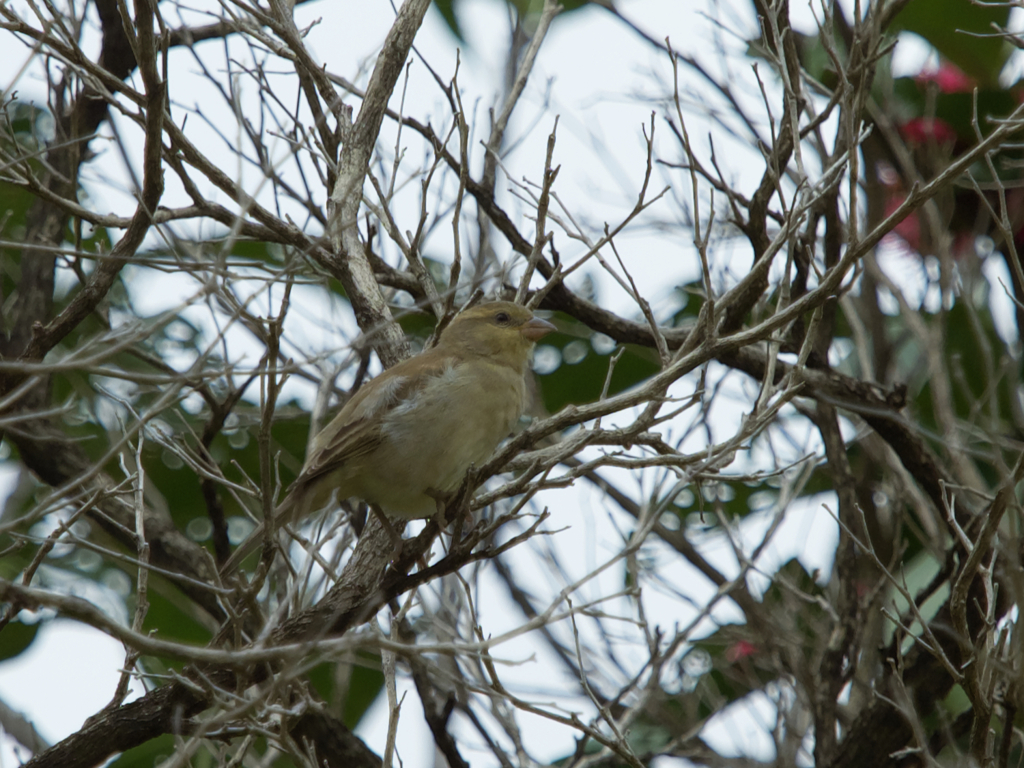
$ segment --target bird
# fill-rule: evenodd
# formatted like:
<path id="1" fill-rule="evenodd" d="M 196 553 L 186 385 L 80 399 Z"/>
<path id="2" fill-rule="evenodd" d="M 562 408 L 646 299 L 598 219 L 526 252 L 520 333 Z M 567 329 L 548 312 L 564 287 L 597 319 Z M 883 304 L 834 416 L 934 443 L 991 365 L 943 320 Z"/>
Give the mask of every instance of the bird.
<path id="1" fill-rule="evenodd" d="M 458 314 L 441 333 L 436 345 L 391 367 L 358 389 L 334 418 L 313 439 L 302 470 L 272 515 L 275 528 L 324 507 L 336 493 L 337 499 L 359 498 L 387 517 L 410 519 L 429 517 L 438 512 L 438 501 L 458 489 L 470 467 L 484 461 L 512 431 L 527 405 L 526 378 L 534 343 L 556 328 L 552 323 L 534 315 L 530 309 L 505 300 L 476 305 Z M 263 540 L 264 521 L 243 541 L 221 568 L 221 576 L 228 576 Z"/>

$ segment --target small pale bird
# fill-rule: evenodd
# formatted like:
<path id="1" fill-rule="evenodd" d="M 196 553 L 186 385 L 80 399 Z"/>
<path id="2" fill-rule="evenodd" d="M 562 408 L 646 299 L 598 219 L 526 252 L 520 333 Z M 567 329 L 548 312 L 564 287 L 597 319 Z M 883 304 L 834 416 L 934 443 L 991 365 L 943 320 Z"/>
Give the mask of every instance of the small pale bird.
<path id="1" fill-rule="evenodd" d="M 526 376 L 534 342 L 556 328 L 526 308 L 510 302 L 490 302 L 469 309 L 456 316 L 433 347 L 392 367 L 360 388 L 328 425 L 315 437 L 302 470 L 274 514 L 277 527 L 325 506 L 335 491 L 339 499 L 358 497 L 392 517 L 408 519 L 430 517 L 437 511 L 437 500 L 457 490 L 471 465 L 483 462 L 509 433 L 526 408 Z M 220 571 L 226 576 L 263 541 L 263 523 L 238 547 Z"/>

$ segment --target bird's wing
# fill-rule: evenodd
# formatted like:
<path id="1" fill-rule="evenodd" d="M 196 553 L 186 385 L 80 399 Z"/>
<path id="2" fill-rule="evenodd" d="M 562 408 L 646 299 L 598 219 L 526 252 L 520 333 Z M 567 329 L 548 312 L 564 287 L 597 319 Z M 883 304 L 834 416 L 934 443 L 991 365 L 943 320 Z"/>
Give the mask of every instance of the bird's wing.
<path id="1" fill-rule="evenodd" d="M 384 438 L 382 428 L 386 413 L 415 396 L 431 378 L 441 375 L 457 361 L 450 354 L 443 354 L 436 348 L 398 364 L 360 389 L 339 413 L 315 438 L 300 478 L 306 484 L 323 475 L 331 473 L 353 459 L 368 454 L 378 447 Z"/>

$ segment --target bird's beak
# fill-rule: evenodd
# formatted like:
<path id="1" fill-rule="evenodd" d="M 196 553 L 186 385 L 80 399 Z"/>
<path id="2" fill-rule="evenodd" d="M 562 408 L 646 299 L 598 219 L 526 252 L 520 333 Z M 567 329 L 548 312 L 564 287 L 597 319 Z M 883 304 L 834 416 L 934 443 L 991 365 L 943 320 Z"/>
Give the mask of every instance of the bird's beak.
<path id="1" fill-rule="evenodd" d="M 533 317 L 520 328 L 520 333 L 529 340 L 535 342 L 540 339 L 548 333 L 556 330 L 556 328 L 552 323 L 537 317 Z"/>

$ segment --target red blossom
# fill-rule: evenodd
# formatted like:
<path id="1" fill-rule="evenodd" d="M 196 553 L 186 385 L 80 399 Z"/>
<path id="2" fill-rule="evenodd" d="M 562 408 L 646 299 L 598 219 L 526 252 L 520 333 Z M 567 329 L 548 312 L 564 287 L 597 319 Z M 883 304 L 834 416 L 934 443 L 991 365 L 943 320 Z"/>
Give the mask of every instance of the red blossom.
<path id="1" fill-rule="evenodd" d="M 912 251 L 918 252 L 922 243 L 921 232 L 921 224 L 916 210 L 896 225 L 891 232 L 901 238 Z M 886 217 L 895 212 L 906 199 L 905 193 L 893 190 L 888 192 L 885 202 L 884 211 Z"/>
<path id="2" fill-rule="evenodd" d="M 728 663 L 733 663 L 739 660 L 753 655 L 758 651 L 758 647 L 754 644 L 745 640 L 740 640 L 725 650 L 725 658 Z"/>
<path id="3" fill-rule="evenodd" d="M 915 81 L 922 86 L 934 83 L 942 93 L 948 94 L 959 93 L 972 93 L 976 85 L 976 81 L 954 64 L 948 61 L 943 61 L 937 70 L 921 73 L 915 77 Z"/>
<path id="4" fill-rule="evenodd" d="M 917 117 L 909 120 L 901 125 L 899 129 L 905 140 L 910 143 L 919 145 L 931 142 L 938 144 L 955 143 L 956 133 L 952 126 L 941 118 Z"/>

